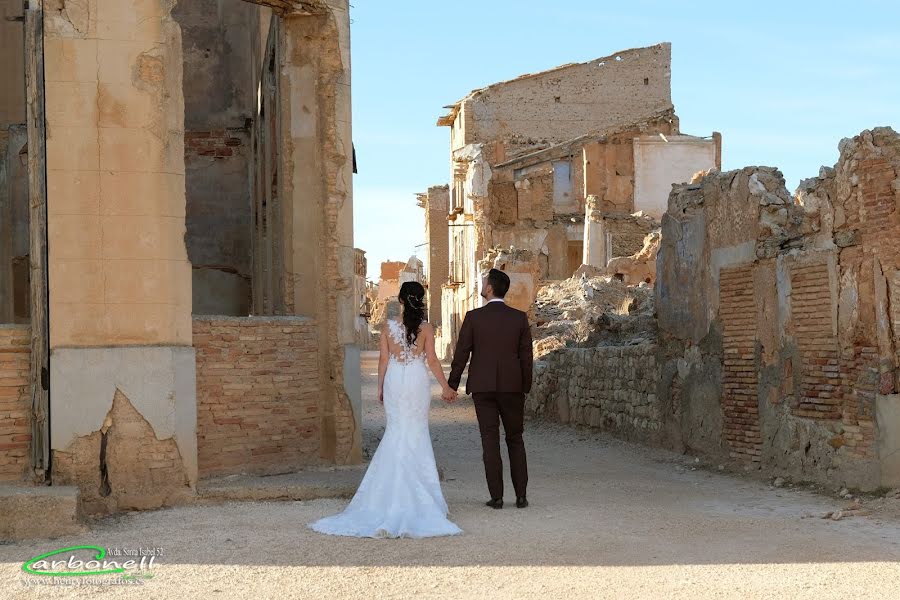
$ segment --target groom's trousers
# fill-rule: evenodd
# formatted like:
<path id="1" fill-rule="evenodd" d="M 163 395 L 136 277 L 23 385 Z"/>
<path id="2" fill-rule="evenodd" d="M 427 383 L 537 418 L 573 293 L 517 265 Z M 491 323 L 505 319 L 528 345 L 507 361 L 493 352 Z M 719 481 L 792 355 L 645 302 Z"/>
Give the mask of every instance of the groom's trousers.
<path id="1" fill-rule="evenodd" d="M 491 498 L 503 498 L 503 470 L 500 446 L 500 436 L 499 427 L 502 420 L 509 457 L 511 477 L 517 497 L 525 497 L 528 477 L 525 447 L 523 439 L 525 393 L 484 392 L 472 394 L 481 436 L 486 479 Z"/>

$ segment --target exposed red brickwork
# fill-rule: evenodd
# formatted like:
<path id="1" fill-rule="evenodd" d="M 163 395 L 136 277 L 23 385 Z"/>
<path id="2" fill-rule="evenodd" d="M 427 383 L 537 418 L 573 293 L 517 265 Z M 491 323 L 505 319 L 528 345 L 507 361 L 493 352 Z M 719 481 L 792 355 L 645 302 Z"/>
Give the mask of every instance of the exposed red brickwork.
<path id="1" fill-rule="evenodd" d="M 753 264 L 720 271 L 720 314 L 723 330 L 723 409 L 724 419 L 723 432 L 730 451 L 731 457 L 747 461 L 759 461 L 761 452 L 761 439 L 758 402 L 758 383 L 755 357 L 757 308 L 754 293 Z"/>
<path id="2" fill-rule="evenodd" d="M 880 367 L 900 358 L 900 347 L 898 343 L 897 312 L 900 308 L 896 302 L 900 292 L 897 287 L 900 262 L 900 176 L 900 162 L 896 145 L 891 149 L 879 140 L 875 140 L 881 155 L 861 158 L 856 164 L 855 173 L 858 179 L 857 194 L 851 194 L 851 200 L 855 195 L 861 202 L 859 219 L 863 252 L 873 258 L 877 258 L 887 279 L 889 310 L 888 319 L 893 321 L 894 356 L 881 356 L 875 339 L 867 340 L 855 347 L 845 387 L 848 391 L 847 404 L 843 416 L 844 437 L 850 450 L 860 456 L 871 458 L 876 455 L 876 429 L 874 409 L 876 393 L 893 393 L 900 380 L 900 372 L 883 371 Z M 865 261 L 862 268 L 867 268 L 870 263 Z"/>
<path id="3" fill-rule="evenodd" d="M 842 409 L 843 433 L 835 442 L 840 444 L 855 454 L 864 457 L 874 457 L 875 428 L 873 411 L 878 380 L 878 348 L 859 346 L 843 350 L 841 364 L 843 400 Z"/>
<path id="4" fill-rule="evenodd" d="M 874 158 L 867 160 L 860 160 L 856 170 L 859 180 L 858 189 L 862 200 L 861 217 L 863 244 L 866 250 L 873 251 L 883 264 L 900 265 L 900 212 L 892 183 L 900 177 L 887 158 Z"/>
<path id="5" fill-rule="evenodd" d="M 159 439 L 151 425 L 132 404 L 122 391 L 117 389 L 103 428 L 88 435 L 78 437 L 64 450 L 54 450 L 52 454 L 53 481 L 55 485 L 70 485 L 79 487 L 82 510 L 89 514 L 105 514 L 121 510 L 144 510 L 172 504 L 181 493 L 186 493 L 189 487 L 182 457 L 174 438 Z M 98 468 L 97 458 L 103 447 L 105 473 Z"/>
<path id="6" fill-rule="evenodd" d="M 245 146 L 248 134 L 245 129 L 224 129 L 226 130 L 202 131 L 186 131 L 184 135 L 186 155 L 209 156 L 223 158 L 232 156 L 239 151 L 241 147 Z"/>
<path id="7" fill-rule="evenodd" d="M 198 447 L 200 477 L 236 473 L 263 473 L 284 472 L 319 462 L 320 434 L 318 353 L 315 322 L 299 317 L 203 317 L 194 319 L 193 337 L 197 363 Z M 338 426 L 338 435 L 346 435 L 344 429 Z"/>
<path id="8" fill-rule="evenodd" d="M 0 481 L 20 480 L 28 468 L 31 437 L 29 416 L 30 412 L 30 330 L 29 326 L 11 325 L 2 325 L 0 329 Z"/>
<path id="9" fill-rule="evenodd" d="M 830 277 L 827 263 L 796 265 L 791 270 L 791 320 L 802 362 L 801 379 L 798 401 L 794 412 L 799 416 L 826 419 L 839 419 L 841 415 L 841 405 L 842 399 L 839 345 L 834 333 L 834 307 L 830 284 Z"/>
<path id="10" fill-rule="evenodd" d="M 405 262 L 395 261 L 386 261 L 381 263 L 380 276 L 381 280 L 398 280 L 401 272 L 407 264 Z"/>
<path id="11" fill-rule="evenodd" d="M 896 364 L 900 365 L 900 270 L 896 270 L 888 280 L 889 284 L 889 300 L 891 325 L 894 336 L 895 358 Z M 895 375 L 894 391 L 900 391 L 900 369 Z M 900 231 L 897 236 L 900 237 Z"/>

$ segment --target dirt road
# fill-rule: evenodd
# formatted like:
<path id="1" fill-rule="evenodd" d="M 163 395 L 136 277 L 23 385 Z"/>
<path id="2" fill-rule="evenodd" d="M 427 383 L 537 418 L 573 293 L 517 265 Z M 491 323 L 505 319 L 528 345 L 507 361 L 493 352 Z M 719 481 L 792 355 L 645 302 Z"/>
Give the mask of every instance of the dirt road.
<path id="1" fill-rule="evenodd" d="M 435 389 L 432 430 L 438 462 L 445 472 L 444 490 L 454 519 L 466 532 L 460 537 L 419 540 L 359 540 L 321 536 L 304 528 L 306 522 L 341 509 L 345 501 L 235 503 L 134 513 L 105 520 L 85 537 L 0 546 L 0 598 L 87 597 L 202 598 L 446 598 L 500 599 L 609 598 L 900 598 L 900 522 L 871 516 L 832 520 L 819 517 L 844 505 L 845 501 L 696 469 L 685 457 L 622 443 L 599 434 L 532 422 L 525 425 L 530 471 L 530 509 L 493 511 L 483 506 L 486 494 L 472 403 L 466 399 L 453 406 L 441 405 Z M 25 586 L 39 578 L 21 573 L 21 562 L 42 552 L 79 543 L 109 547 L 160 547 L 164 553 L 155 561 L 154 576 L 138 589 L 98 585 Z M 373 450 L 383 428 L 383 414 L 374 399 L 374 356 L 366 354 L 363 365 L 368 447 Z M 507 503 L 513 500 L 508 480 Z"/>

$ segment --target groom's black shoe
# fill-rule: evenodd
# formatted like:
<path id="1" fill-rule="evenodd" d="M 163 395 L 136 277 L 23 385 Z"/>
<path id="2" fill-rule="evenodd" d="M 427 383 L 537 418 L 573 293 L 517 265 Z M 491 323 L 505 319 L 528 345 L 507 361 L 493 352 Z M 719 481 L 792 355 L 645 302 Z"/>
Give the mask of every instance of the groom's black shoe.
<path id="1" fill-rule="evenodd" d="M 486 506 L 490 507 L 494 509 L 502 509 L 503 505 L 503 498 L 495 498 L 486 502 Z"/>
<path id="2" fill-rule="evenodd" d="M 517 497 L 516 502 L 516 507 L 519 508 L 524 508 L 528 506 L 529 504 L 525 496 L 521 497 Z"/>

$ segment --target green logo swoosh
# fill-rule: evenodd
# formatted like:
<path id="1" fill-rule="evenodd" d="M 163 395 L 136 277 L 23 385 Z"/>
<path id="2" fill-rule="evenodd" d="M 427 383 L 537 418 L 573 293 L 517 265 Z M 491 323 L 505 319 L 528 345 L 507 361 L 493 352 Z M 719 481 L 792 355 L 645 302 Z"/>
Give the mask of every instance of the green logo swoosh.
<path id="1" fill-rule="evenodd" d="M 104 570 L 80 572 L 65 572 L 37 571 L 30 568 L 35 562 L 46 559 L 48 557 L 53 556 L 67 552 L 79 550 L 97 550 L 94 560 L 99 561 L 106 557 L 106 551 L 104 547 L 85 545 L 64 548 L 52 551 L 35 557 L 23 564 L 22 568 L 25 572 L 36 575 L 49 576 L 77 576 L 96 575 L 120 573 L 125 571 L 125 568 L 108 569 Z"/>

